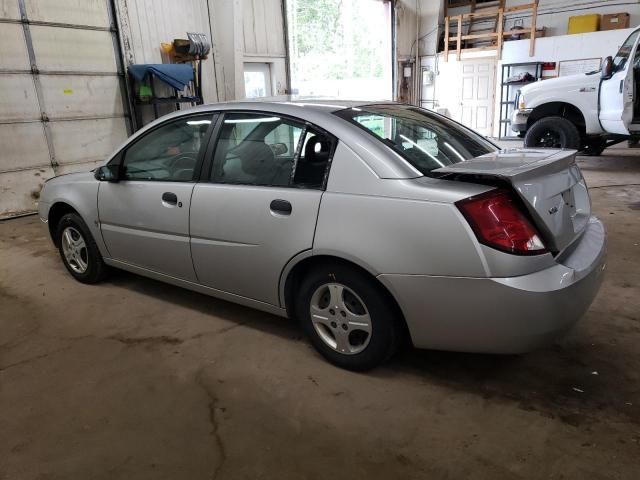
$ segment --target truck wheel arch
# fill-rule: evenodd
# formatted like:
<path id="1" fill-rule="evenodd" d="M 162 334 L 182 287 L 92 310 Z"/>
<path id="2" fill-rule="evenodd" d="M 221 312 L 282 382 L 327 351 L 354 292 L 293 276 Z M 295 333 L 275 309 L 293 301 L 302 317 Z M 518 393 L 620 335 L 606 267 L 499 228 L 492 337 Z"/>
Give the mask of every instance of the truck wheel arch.
<path id="1" fill-rule="evenodd" d="M 556 116 L 564 118 L 574 123 L 583 137 L 586 133 L 586 125 L 585 116 L 579 108 L 572 104 L 565 102 L 549 102 L 535 107 L 527 120 L 527 130 L 537 121 L 546 117 Z"/>

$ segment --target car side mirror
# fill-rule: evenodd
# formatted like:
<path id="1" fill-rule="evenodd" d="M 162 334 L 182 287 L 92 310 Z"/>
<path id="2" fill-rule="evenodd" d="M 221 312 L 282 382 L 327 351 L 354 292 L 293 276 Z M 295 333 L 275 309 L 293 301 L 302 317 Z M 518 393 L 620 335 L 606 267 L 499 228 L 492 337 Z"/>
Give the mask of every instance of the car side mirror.
<path id="1" fill-rule="evenodd" d="M 120 181 L 121 177 L 121 170 L 120 165 L 112 164 L 107 164 L 96 169 L 94 175 L 97 180 L 111 182 L 115 183 Z"/>
<path id="2" fill-rule="evenodd" d="M 277 156 L 285 154 L 288 152 L 288 148 L 286 144 L 282 143 L 274 143 L 276 144 L 271 144 L 270 146 L 275 156 Z"/>
<path id="3" fill-rule="evenodd" d="M 603 60 L 601 71 L 601 78 L 604 80 L 610 79 L 613 75 L 613 70 L 614 66 L 613 63 L 613 59 L 610 55 Z"/>

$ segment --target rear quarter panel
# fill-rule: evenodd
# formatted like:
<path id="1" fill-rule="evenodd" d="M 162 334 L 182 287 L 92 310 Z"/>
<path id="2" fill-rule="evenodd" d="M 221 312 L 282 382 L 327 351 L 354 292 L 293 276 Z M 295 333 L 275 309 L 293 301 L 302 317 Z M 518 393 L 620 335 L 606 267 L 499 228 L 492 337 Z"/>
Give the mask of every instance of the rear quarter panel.
<path id="1" fill-rule="evenodd" d="M 381 179 L 345 144 L 340 143 L 335 153 L 326 191 L 322 197 L 313 249 L 313 255 L 328 254 L 351 260 L 375 275 L 388 273 L 459 276 L 486 276 L 487 270 L 473 233 L 453 203 L 458 200 L 491 189 L 485 186 L 422 178 L 413 180 Z"/>

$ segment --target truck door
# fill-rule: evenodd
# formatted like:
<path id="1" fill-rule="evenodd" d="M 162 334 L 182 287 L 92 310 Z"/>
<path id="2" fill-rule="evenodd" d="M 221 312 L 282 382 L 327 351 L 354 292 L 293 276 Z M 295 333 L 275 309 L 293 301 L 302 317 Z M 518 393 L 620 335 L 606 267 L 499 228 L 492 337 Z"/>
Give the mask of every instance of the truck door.
<path id="1" fill-rule="evenodd" d="M 630 35 L 622 46 L 614 59 L 613 75 L 608 79 L 601 81 L 599 96 L 600 102 L 599 117 L 603 128 L 606 132 L 614 134 L 629 135 L 629 131 L 634 118 L 634 100 L 635 82 L 634 75 L 638 58 L 638 43 L 640 39 L 640 30 L 636 30 Z"/>

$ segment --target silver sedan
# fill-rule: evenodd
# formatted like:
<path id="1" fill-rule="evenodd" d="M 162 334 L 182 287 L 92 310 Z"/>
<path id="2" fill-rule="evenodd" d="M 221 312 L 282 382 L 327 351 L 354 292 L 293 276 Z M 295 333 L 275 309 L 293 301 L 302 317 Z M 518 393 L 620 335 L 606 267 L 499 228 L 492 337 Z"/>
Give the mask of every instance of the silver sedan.
<path id="1" fill-rule="evenodd" d="M 587 309 L 600 287 L 605 263 L 605 234 L 602 223 L 591 215 L 590 196 L 572 150 L 501 150 L 484 138 L 445 117 L 405 104 L 280 100 L 209 105 L 163 117 L 135 134 L 96 171 L 59 176 L 45 183 L 38 209 L 69 273 L 81 282 L 94 283 L 102 279 L 108 267 L 117 267 L 189 289 L 298 320 L 315 348 L 331 363 L 357 371 L 372 368 L 391 356 L 407 337 L 416 347 L 472 352 L 521 353 L 552 342 L 575 323 Z"/>

